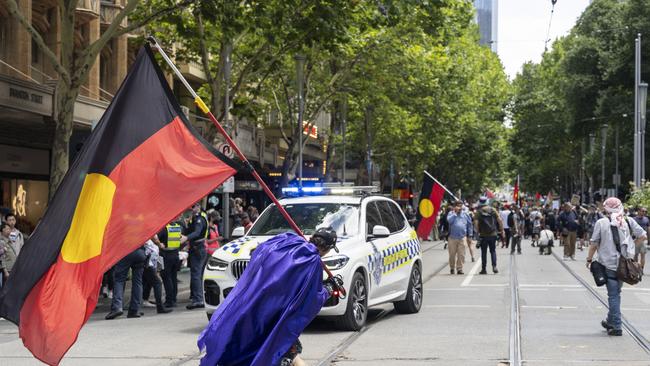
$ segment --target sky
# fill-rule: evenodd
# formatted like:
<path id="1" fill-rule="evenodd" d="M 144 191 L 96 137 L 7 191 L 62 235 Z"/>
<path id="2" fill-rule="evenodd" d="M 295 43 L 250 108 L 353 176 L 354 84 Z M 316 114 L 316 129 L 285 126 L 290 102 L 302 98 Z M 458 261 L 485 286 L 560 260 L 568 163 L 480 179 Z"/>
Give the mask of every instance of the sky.
<path id="1" fill-rule="evenodd" d="M 497 52 L 503 63 L 507 74 L 512 80 L 526 61 L 540 62 L 544 48 L 545 41 L 551 16 L 551 0 L 498 0 L 498 35 Z M 549 49 L 553 40 L 568 33 L 580 15 L 589 4 L 590 0 L 558 0 L 555 7 L 551 23 Z"/>

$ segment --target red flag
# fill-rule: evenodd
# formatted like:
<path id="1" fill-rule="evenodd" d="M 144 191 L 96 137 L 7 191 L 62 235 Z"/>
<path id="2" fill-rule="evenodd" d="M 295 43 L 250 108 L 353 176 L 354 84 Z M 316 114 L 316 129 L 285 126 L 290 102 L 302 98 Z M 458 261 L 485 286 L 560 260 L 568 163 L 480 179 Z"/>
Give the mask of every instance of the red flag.
<path id="1" fill-rule="evenodd" d="M 536 192 L 535 196 L 535 200 L 538 201 L 542 200 L 541 199 L 541 196 L 539 192 Z"/>
<path id="2" fill-rule="evenodd" d="M 486 187 L 485 195 L 488 199 L 492 199 L 496 197 L 495 196 L 493 192 L 487 188 Z"/>
<path id="3" fill-rule="evenodd" d="M 22 249 L 9 279 L 0 292 L 0 315 L 17 324 L 22 341 L 37 359 L 55 366 L 76 340 L 80 329 L 94 311 L 103 274 L 122 258 L 139 247 L 179 213 L 237 172 L 237 166 L 202 139 L 183 114 L 149 48 L 145 47 L 140 53 L 117 94 L 86 142 L 81 153 L 70 168 L 52 200 L 41 222 Z"/>
<path id="4" fill-rule="evenodd" d="M 417 213 L 416 230 L 418 237 L 424 240 L 428 239 L 429 234 L 436 222 L 437 217 L 444 194 L 444 188 L 431 177 L 427 174 L 425 174 L 422 190 L 419 201 Z"/>
<path id="5" fill-rule="evenodd" d="M 513 202 L 516 204 L 520 203 L 519 202 L 519 174 L 515 183 L 513 195 Z"/>

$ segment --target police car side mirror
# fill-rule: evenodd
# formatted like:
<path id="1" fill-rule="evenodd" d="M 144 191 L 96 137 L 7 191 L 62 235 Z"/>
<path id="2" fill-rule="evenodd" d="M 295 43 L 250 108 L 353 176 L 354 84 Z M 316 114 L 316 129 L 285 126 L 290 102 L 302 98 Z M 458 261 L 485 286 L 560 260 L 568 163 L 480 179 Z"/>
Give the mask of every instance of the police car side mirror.
<path id="1" fill-rule="evenodd" d="M 372 234 L 373 238 L 385 238 L 389 236 L 390 236 L 390 232 L 388 228 L 384 226 L 380 225 L 374 225 Z"/>
<path id="2" fill-rule="evenodd" d="M 245 229 L 243 226 L 239 226 L 239 227 L 234 228 L 232 232 L 232 237 L 235 238 L 243 237 L 245 234 Z"/>

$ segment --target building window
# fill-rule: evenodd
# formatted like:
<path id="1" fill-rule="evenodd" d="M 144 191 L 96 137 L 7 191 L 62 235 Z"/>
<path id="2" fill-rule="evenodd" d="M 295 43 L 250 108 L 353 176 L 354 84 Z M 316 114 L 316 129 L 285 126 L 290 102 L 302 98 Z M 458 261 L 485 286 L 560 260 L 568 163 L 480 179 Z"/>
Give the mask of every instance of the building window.
<path id="1" fill-rule="evenodd" d="M 0 59 L 4 61 L 6 55 L 7 41 L 7 33 L 8 21 L 6 18 L 0 17 Z"/>
<path id="2" fill-rule="evenodd" d="M 32 51 L 31 49 L 32 57 L 32 63 L 33 65 L 37 65 L 39 64 L 40 56 L 40 50 L 38 46 L 35 41 L 31 40 L 31 45 Z"/>

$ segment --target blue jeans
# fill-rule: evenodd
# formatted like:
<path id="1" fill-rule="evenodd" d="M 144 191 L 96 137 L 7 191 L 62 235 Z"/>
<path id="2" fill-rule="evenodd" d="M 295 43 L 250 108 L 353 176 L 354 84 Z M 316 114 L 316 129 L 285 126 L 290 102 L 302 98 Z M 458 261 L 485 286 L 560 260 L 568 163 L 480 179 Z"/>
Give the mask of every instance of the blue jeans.
<path id="1" fill-rule="evenodd" d="M 489 237 L 480 237 L 481 256 L 482 260 L 482 270 L 486 270 L 487 260 L 487 253 L 488 247 L 491 255 L 492 267 L 496 267 L 497 263 L 496 250 L 496 236 Z"/>
<path id="2" fill-rule="evenodd" d="M 126 280 L 127 280 L 129 269 L 132 271 L 132 281 L 130 305 L 128 310 L 130 314 L 134 314 L 138 313 L 142 299 L 143 281 L 143 275 L 144 265 L 146 257 L 144 248 L 140 247 L 126 256 L 117 263 L 114 269 L 114 283 L 113 298 L 111 304 L 111 311 L 122 311 L 123 307 L 123 300 Z"/>
<path id="3" fill-rule="evenodd" d="M 204 304 L 204 299 L 202 285 L 202 279 L 205 262 L 207 255 L 203 242 L 192 247 L 189 252 L 190 268 L 190 286 L 191 294 L 190 299 L 192 304 Z"/>
<path id="4" fill-rule="evenodd" d="M 616 330 L 620 330 L 622 327 L 621 313 L 620 309 L 621 303 L 621 295 L 622 282 L 617 279 L 616 272 L 612 270 L 608 269 L 606 270 L 607 276 L 607 280 L 606 285 L 608 297 L 608 303 L 609 309 L 606 321 Z"/>

